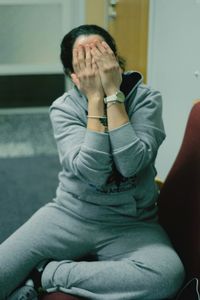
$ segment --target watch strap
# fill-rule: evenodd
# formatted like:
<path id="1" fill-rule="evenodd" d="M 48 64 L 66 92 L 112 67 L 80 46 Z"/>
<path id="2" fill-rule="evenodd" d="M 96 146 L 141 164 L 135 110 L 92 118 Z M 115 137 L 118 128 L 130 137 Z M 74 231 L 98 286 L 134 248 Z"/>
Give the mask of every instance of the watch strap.
<path id="1" fill-rule="evenodd" d="M 104 98 L 104 103 L 107 104 L 113 102 L 118 102 L 123 103 L 125 101 L 125 97 L 123 93 L 121 91 L 117 91 L 115 94 L 108 96 Z"/>

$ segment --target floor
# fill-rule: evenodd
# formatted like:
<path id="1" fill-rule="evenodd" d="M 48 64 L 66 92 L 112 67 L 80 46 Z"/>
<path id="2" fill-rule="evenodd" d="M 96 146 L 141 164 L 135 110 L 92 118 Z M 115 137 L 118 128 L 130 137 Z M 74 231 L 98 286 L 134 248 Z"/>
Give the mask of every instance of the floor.
<path id="1" fill-rule="evenodd" d="M 26 110 L 16 110 L 6 111 L 0 112 L 0 158 L 15 157 L 27 157 L 44 154 L 49 155 L 56 154 L 57 150 L 53 136 L 53 133 L 49 117 L 48 109 L 44 110 L 33 110 L 28 109 Z"/>

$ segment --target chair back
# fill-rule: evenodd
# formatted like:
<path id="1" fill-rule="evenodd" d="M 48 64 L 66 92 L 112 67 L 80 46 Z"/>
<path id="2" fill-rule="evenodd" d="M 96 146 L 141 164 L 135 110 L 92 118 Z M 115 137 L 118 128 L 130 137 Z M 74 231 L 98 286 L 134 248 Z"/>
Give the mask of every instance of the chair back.
<path id="1" fill-rule="evenodd" d="M 158 201 L 159 209 L 159 219 L 161 224 L 168 233 L 176 250 L 180 256 L 185 267 L 188 280 L 191 278 L 196 277 L 200 280 L 200 101 L 198 101 L 193 106 L 189 115 L 181 147 L 172 167 L 161 190 Z"/>

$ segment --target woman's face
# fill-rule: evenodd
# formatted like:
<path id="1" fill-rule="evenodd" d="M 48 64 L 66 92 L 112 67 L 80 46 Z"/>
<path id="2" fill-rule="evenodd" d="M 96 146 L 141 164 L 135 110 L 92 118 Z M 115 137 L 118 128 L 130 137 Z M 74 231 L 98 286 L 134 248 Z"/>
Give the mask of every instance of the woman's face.
<path id="1" fill-rule="evenodd" d="M 78 46 L 82 45 L 84 46 L 88 44 L 92 44 L 93 43 L 94 45 L 96 41 L 100 42 L 104 41 L 103 37 L 100 36 L 96 34 L 92 34 L 90 35 L 80 35 L 76 40 L 74 44 L 73 48 L 77 48 Z"/>
<path id="2" fill-rule="evenodd" d="M 104 41 L 103 37 L 100 36 L 96 34 L 93 34 L 89 35 L 80 35 L 76 40 L 74 44 L 73 49 L 76 48 L 80 47 L 78 46 L 83 46 L 83 47 L 87 45 L 94 44 L 97 42 L 101 42 Z M 80 88 L 79 83 L 79 79 L 78 79 L 76 74 L 74 73 L 75 72 L 71 73 L 71 78 L 74 84 L 79 88 Z"/>

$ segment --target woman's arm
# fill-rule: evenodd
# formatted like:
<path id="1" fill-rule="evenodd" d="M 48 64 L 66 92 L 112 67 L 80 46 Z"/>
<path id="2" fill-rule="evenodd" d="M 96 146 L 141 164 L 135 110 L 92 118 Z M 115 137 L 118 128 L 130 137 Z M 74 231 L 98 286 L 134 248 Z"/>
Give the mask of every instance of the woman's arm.
<path id="1" fill-rule="evenodd" d="M 140 102 L 136 110 L 132 110 L 131 114 L 127 114 L 124 104 L 120 103 L 111 104 L 107 105 L 108 126 L 110 139 L 112 148 L 113 159 L 118 170 L 124 177 L 129 177 L 134 175 L 154 161 L 159 147 L 165 136 L 162 120 L 162 103 L 160 94 L 157 92 L 152 92 L 145 88 L 140 96 Z M 112 51 L 106 43 L 102 42 L 101 44 L 97 43 L 92 52 L 99 69 L 101 80 L 106 96 L 113 95 L 119 89 L 121 82 L 121 72 L 115 56 Z"/>
<path id="2" fill-rule="evenodd" d="M 92 59 L 90 45 L 85 45 L 84 47 L 80 45 L 78 48 L 74 48 L 73 53 L 73 66 L 75 73 L 72 74 L 72 78 L 74 82 L 78 87 L 81 92 L 87 97 L 88 103 L 88 117 L 87 128 L 94 131 L 99 132 L 105 132 L 106 126 L 102 124 L 100 117 L 104 117 L 105 114 L 104 109 L 104 92 L 101 81 L 98 69 L 94 59 Z"/>
<path id="3" fill-rule="evenodd" d="M 134 99 L 136 103 L 129 108 L 129 122 L 120 127 L 114 129 L 109 132 L 113 156 L 117 168 L 122 175 L 126 177 L 133 176 L 150 164 L 154 163 L 158 149 L 165 137 L 164 128 L 162 118 L 162 99 L 159 92 L 150 90 L 146 87 L 139 87 Z"/>
<path id="4" fill-rule="evenodd" d="M 53 128 L 55 140 L 56 140 L 59 156 L 61 164 L 66 171 L 76 176 L 84 182 L 98 187 L 105 184 L 112 170 L 112 163 L 109 137 L 107 133 L 96 132 L 86 128 L 87 126 L 83 117 L 84 112 L 82 112 L 76 109 L 76 98 L 72 98 L 70 93 L 54 102 L 50 109 L 50 116 Z"/>
<path id="5" fill-rule="evenodd" d="M 105 96 L 113 95 L 119 90 L 122 80 L 121 70 L 119 65 L 114 54 L 108 45 L 104 42 L 98 42 L 94 45 L 92 45 L 92 54 L 95 60 L 98 67 L 101 81 L 104 90 Z M 110 105 L 107 110 L 108 126 L 109 131 L 119 127 L 127 123 L 129 120 L 128 116 L 126 112 L 125 107 L 123 103 L 117 103 L 114 105 Z"/>
<path id="6" fill-rule="evenodd" d="M 76 99 L 72 99 L 69 97 L 64 101 L 58 105 L 54 104 L 51 109 L 51 118 L 54 130 L 54 134 L 57 142 L 60 159 L 63 166 L 66 170 L 71 172 L 85 182 L 96 186 L 100 186 L 105 184 L 112 170 L 111 162 L 110 145 L 109 137 L 107 133 L 105 133 L 105 127 L 97 117 L 104 115 L 104 93 L 97 67 L 91 56 L 89 45 L 84 46 L 86 47 L 80 46 L 73 50 L 73 65 L 75 73 L 72 74 L 72 79 L 79 89 L 86 97 L 88 101 L 88 113 L 87 128 L 79 115 L 76 108 Z"/>

